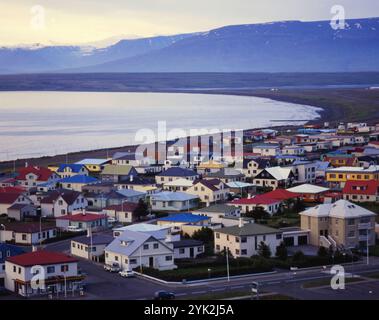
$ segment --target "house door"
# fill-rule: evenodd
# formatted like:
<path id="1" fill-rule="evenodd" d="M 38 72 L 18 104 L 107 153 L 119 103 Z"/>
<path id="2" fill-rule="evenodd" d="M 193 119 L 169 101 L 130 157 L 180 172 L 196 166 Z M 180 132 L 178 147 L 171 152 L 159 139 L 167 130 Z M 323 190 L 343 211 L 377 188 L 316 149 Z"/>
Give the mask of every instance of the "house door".
<path id="1" fill-rule="evenodd" d="M 190 258 L 193 258 L 194 256 L 194 248 L 190 248 Z"/>
<path id="2" fill-rule="evenodd" d="M 152 268 L 154 267 L 154 258 L 153 257 L 149 257 L 149 267 Z"/>

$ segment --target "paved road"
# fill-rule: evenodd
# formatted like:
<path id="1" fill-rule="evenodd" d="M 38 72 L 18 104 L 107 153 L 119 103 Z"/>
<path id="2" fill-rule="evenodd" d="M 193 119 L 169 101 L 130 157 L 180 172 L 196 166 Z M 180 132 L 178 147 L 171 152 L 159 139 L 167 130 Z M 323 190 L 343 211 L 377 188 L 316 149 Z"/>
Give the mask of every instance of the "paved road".
<path id="1" fill-rule="evenodd" d="M 261 289 L 266 292 L 276 292 L 282 294 L 291 296 L 298 299 L 379 299 L 379 281 L 372 280 L 369 282 L 346 284 L 346 289 L 337 291 L 327 287 L 321 288 L 305 289 L 301 286 L 306 282 L 321 279 L 330 279 L 331 275 L 327 271 L 320 267 L 292 272 L 280 270 L 277 273 L 237 279 L 213 281 L 199 285 L 166 285 L 142 278 L 137 277 L 125 279 L 116 274 L 105 272 L 102 265 L 93 263 L 85 260 L 80 260 L 79 266 L 87 275 L 86 281 L 87 285 L 86 292 L 86 299 L 110 299 L 114 300 L 125 299 L 135 300 L 136 299 L 151 299 L 156 291 L 161 290 L 165 290 L 174 292 L 178 298 L 184 298 L 192 296 L 196 296 L 208 293 L 218 293 L 226 291 L 241 291 L 250 290 L 252 281 L 258 281 Z M 346 272 L 362 275 L 366 272 L 379 272 L 379 259 L 373 257 L 369 266 L 362 263 L 358 263 L 345 266 Z M 64 252 L 69 252 L 71 238 L 57 243 L 53 243 L 46 246 L 47 249 Z"/>

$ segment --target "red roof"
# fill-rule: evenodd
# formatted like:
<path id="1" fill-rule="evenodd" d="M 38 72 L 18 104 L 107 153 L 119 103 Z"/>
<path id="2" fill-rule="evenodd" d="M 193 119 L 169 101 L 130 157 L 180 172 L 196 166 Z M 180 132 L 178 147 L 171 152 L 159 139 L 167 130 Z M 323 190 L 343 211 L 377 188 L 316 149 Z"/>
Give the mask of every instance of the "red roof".
<path id="1" fill-rule="evenodd" d="M 41 167 L 32 167 L 31 166 L 22 168 L 18 171 L 19 175 L 17 177 L 18 180 L 26 180 L 26 176 L 31 173 L 32 173 L 38 176 L 37 180 L 40 181 L 46 181 L 49 179 L 53 172 L 47 168 Z"/>
<path id="2" fill-rule="evenodd" d="M 373 180 L 369 180 L 371 181 L 347 181 L 344 188 L 343 189 L 343 193 L 346 194 L 351 194 L 372 195 L 377 195 L 379 190 L 379 181 Z"/>
<path id="3" fill-rule="evenodd" d="M 72 257 L 62 253 L 61 253 L 42 250 L 40 251 L 31 252 L 7 258 L 6 260 L 17 265 L 25 267 L 33 266 L 38 265 L 48 265 L 66 263 L 71 263 L 79 261 Z"/>
<path id="4" fill-rule="evenodd" d="M 26 190 L 21 186 L 13 186 L 11 187 L 1 187 L 0 189 L 0 193 L 15 193 L 20 194 Z"/>
<path id="5" fill-rule="evenodd" d="M 103 214 L 86 213 L 86 214 L 79 213 L 79 214 L 70 215 L 59 217 L 57 219 L 73 221 L 82 222 L 89 222 L 98 220 L 103 219 L 107 217 L 107 215 Z"/>
<path id="6" fill-rule="evenodd" d="M 265 195 L 265 196 L 273 199 L 278 200 L 284 201 L 285 200 L 297 198 L 301 197 L 301 195 L 297 193 L 291 192 L 284 189 L 277 189 L 275 190 L 274 190 L 263 195 Z"/>
<path id="7" fill-rule="evenodd" d="M 370 141 L 369 144 L 376 145 L 378 145 L 379 147 L 379 141 Z"/>
<path id="8" fill-rule="evenodd" d="M 236 204 L 239 205 L 247 205 L 251 204 L 260 205 L 268 205 L 280 202 L 280 200 L 270 198 L 265 195 L 258 195 L 253 198 L 245 198 L 234 200 L 230 203 L 234 205 Z"/>
<path id="9" fill-rule="evenodd" d="M 20 194 L 19 193 L 11 192 L 0 192 L 0 203 L 5 204 L 12 204 L 16 201 Z"/>

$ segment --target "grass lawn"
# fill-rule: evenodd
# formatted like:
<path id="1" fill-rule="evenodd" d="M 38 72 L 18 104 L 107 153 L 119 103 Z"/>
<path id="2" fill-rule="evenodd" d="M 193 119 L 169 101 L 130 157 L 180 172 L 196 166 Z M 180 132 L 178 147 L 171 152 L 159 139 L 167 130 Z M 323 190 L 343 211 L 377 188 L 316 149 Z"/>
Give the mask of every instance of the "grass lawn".
<path id="1" fill-rule="evenodd" d="M 331 279 L 327 278 L 329 279 L 323 279 L 307 282 L 303 284 L 303 288 L 315 288 L 325 286 L 331 285 L 330 284 Z M 346 278 L 345 281 L 346 285 L 348 283 L 354 283 L 363 281 L 365 279 L 359 278 Z"/>
<path id="2" fill-rule="evenodd" d="M 241 297 L 251 295 L 251 291 L 247 290 L 243 291 L 229 291 L 213 293 L 208 293 L 203 295 L 193 296 L 185 298 L 181 298 L 181 300 L 217 300 L 231 298 L 237 297 Z"/>
<path id="3" fill-rule="evenodd" d="M 375 279 L 379 279 L 379 272 L 375 272 L 375 273 L 364 274 L 364 276 L 370 278 Z"/>
<path id="4" fill-rule="evenodd" d="M 377 245 L 370 247 L 370 255 L 375 256 L 377 256 L 378 258 L 379 254 L 379 246 L 377 243 Z"/>

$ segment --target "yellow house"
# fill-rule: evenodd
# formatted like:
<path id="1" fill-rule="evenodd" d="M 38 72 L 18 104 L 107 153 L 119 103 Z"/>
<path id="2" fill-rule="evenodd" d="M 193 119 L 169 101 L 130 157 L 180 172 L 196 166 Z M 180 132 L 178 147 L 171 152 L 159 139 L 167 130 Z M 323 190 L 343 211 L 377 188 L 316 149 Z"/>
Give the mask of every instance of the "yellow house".
<path id="1" fill-rule="evenodd" d="M 369 168 L 357 167 L 343 167 L 328 169 L 326 172 L 326 180 L 331 187 L 339 187 L 344 188 L 346 181 L 350 180 L 354 181 L 361 180 L 359 181 L 379 180 L 379 166 L 370 166 Z"/>
<path id="2" fill-rule="evenodd" d="M 217 172 L 226 167 L 222 164 L 218 162 L 211 160 L 209 161 L 200 163 L 197 167 L 197 172 L 200 173 L 210 173 Z"/>
<path id="3" fill-rule="evenodd" d="M 110 160 L 104 159 L 84 159 L 75 163 L 78 164 L 84 165 L 89 172 L 90 173 L 97 174 L 101 172 L 105 164 L 106 164 L 111 161 Z"/>

